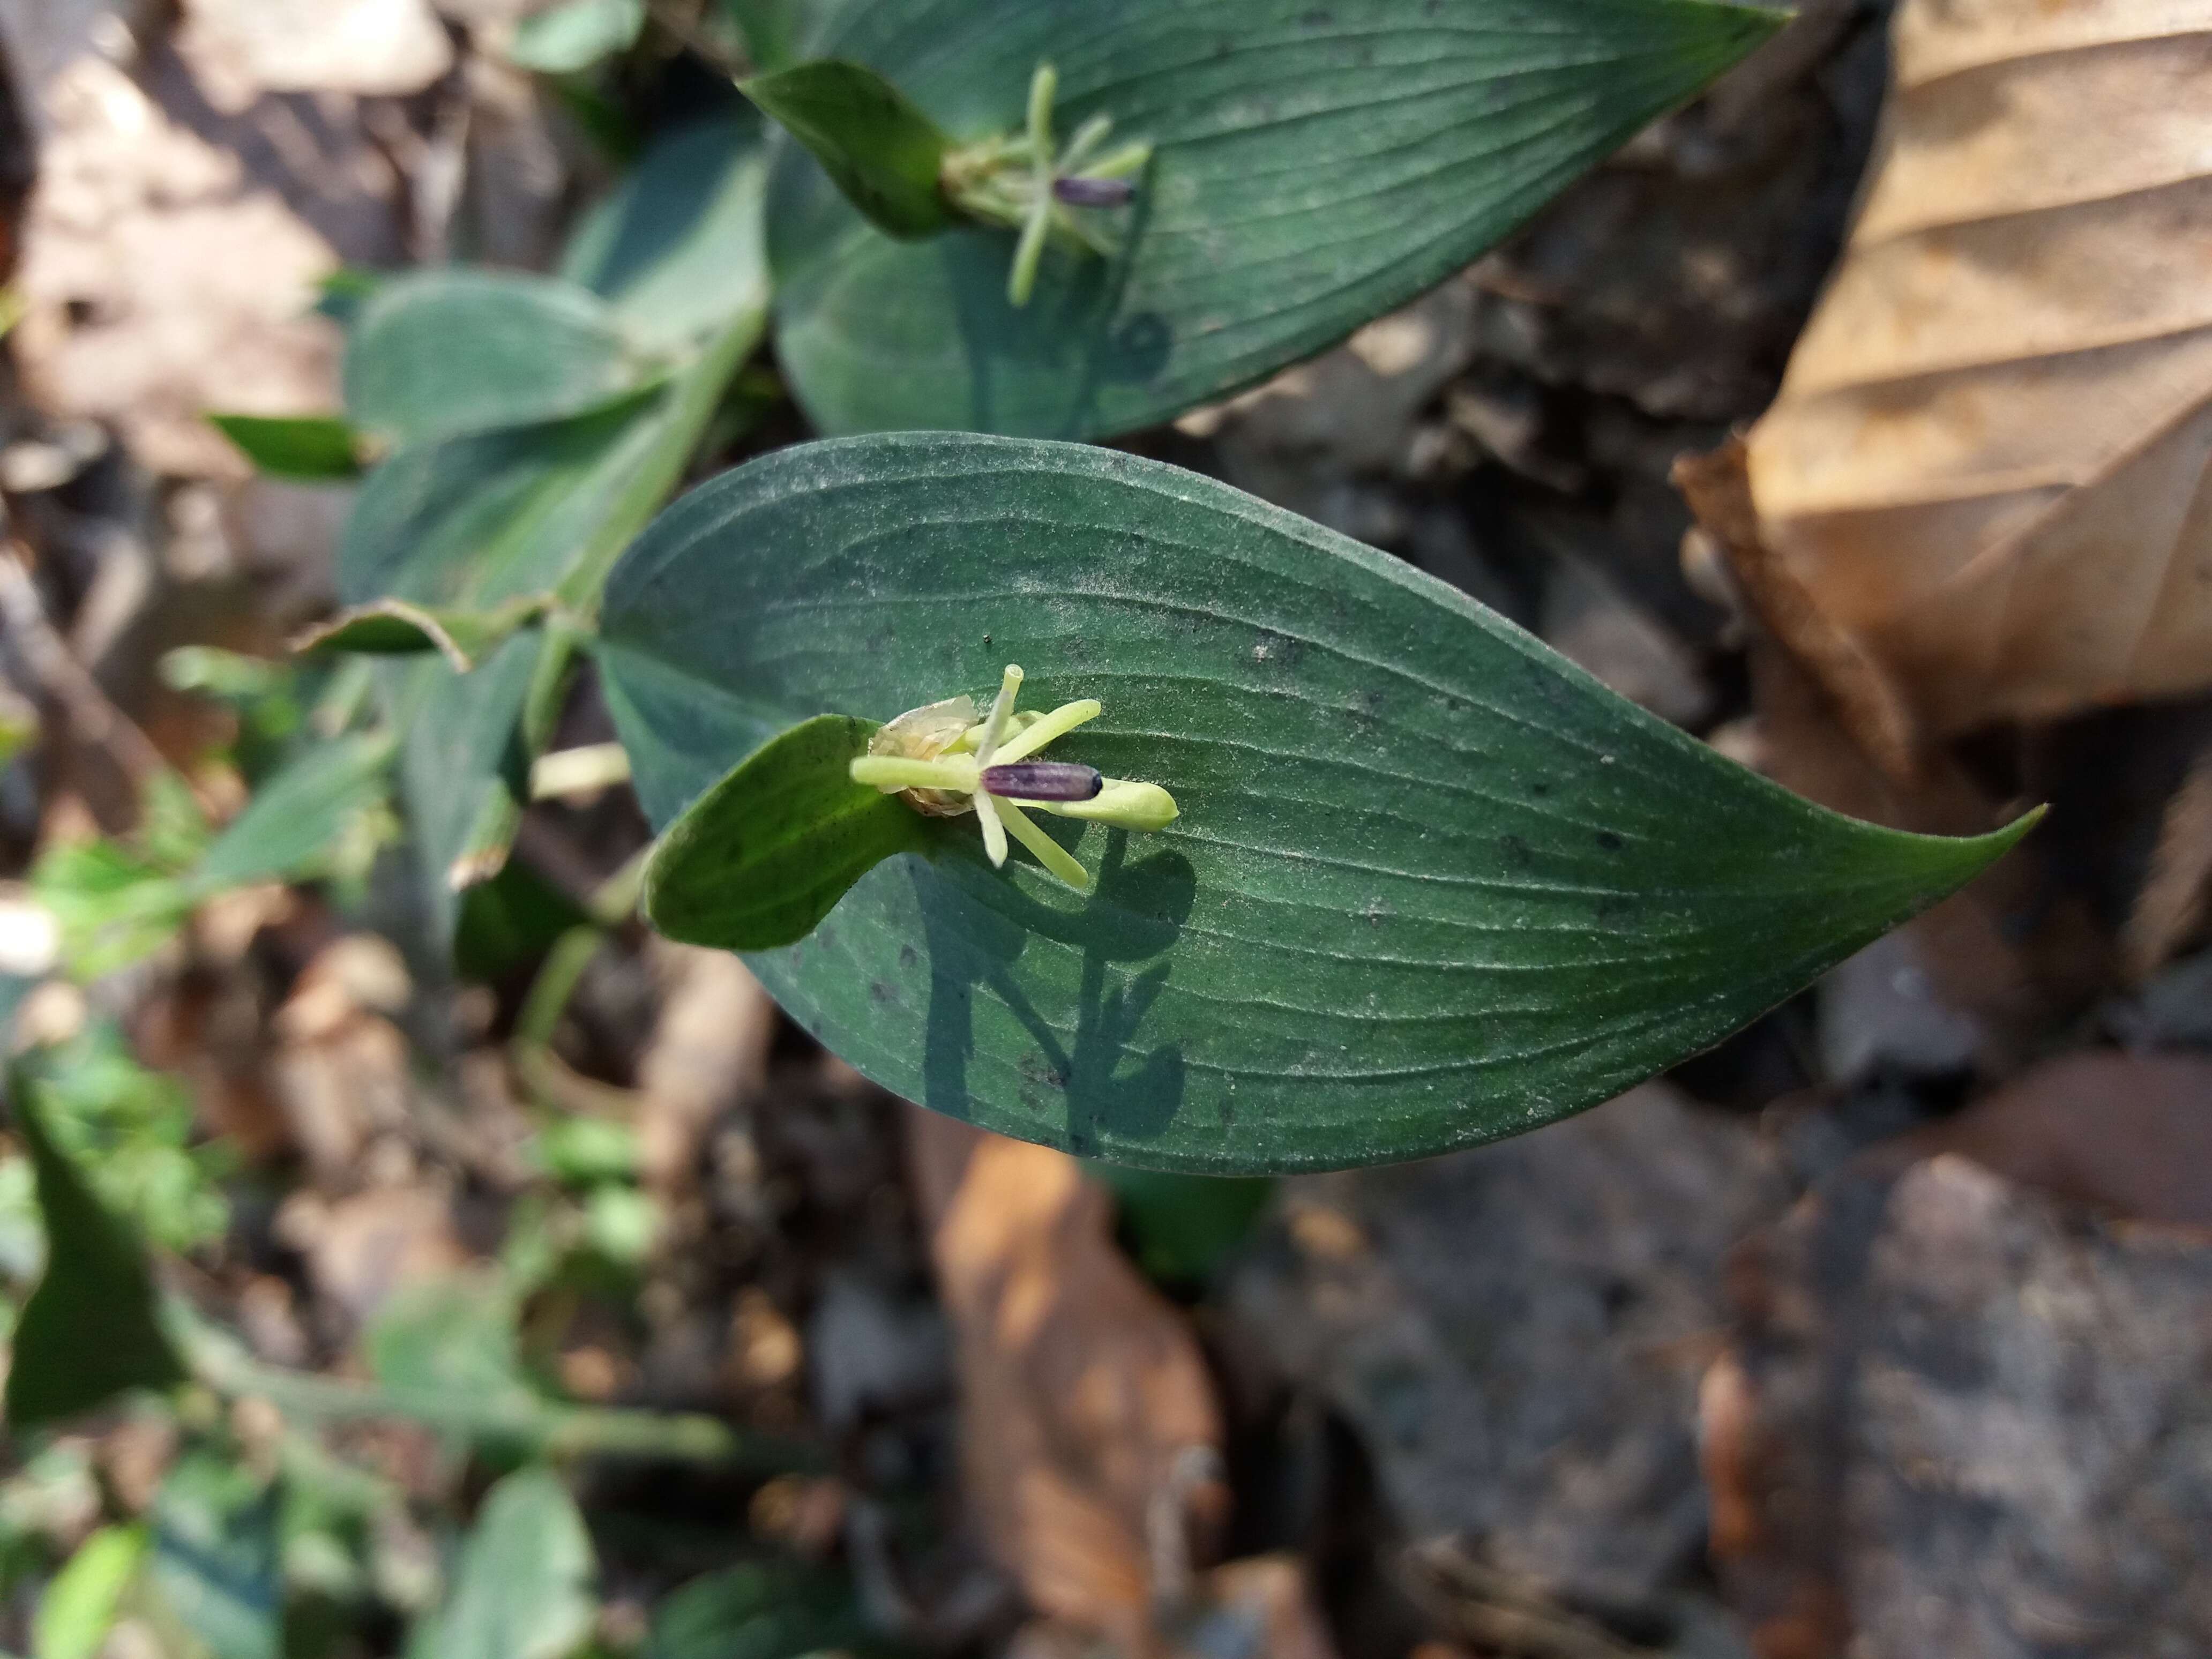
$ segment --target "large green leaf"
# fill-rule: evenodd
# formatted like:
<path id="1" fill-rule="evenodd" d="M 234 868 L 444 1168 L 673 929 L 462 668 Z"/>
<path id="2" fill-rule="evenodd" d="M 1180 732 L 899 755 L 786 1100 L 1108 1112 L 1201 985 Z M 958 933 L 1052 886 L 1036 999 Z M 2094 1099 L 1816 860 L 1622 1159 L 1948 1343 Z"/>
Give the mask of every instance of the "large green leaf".
<path id="1" fill-rule="evenodd" d="M 828 442 L 772 453 L 693 491 L 641 538 L 609 580 L 602 621 L 603 683 L 651 818 L 664 826 L 772 732 L 822 712 L 879 720 L 952 694 L 987 695 L 1009 660 L 1027 669 L 1026 707 L 1096 696 L 1104 716 L 1054 744 L 1054 755 L 1170 788 L 1182 817 L 1160 835 L 1087 832 L 1078 849 L 1101 879 L 1084 899 L 1019 860 L 994 872 L 969 817 L 922 823 L 929 856 L 894 856 L 861 879 L 809 941 L 750 960 L 786 1008 L 862 1073 L 916 1101 L 1019 1137 L 1150 1166 L 1236 1174 L 1411 1158 L 1528 1129 L 1597 1102 L 1722 1037 L 1985 866 L 2011 836 L 1959 842 L 1901 835 L 1838 817 L 1783 791 L 1639 710 L 1465 596 L 1371 550 L 1207 479 L 1118 453 L 1067 445 L 921 434 Z"/>
<path id="2" fill-rule="evenodd" d="M 695 348 L 737 315 L 761 311 L 769 301 L 762 219 L 766 163 L 758 120 L 748 112 L 740 116 L 694 123 L 656 143 L 615 191 L 587 213 L 564 254 L 562 275 L 608 299 L 628 335 L 651 349 L 670 351 Z"/>
<path id="3" fill-rule="evenodd" d="M 195 898 L 204 898 L 232 887 L 312 872 L 324 864 L 356 818 L 383 799 L 393 749 L 390 736 L 379 732 L 349 734 L 307 746 L 260 787 L 240 813 L 217 836 L 186 883 Z"/>
<path id="4" fill-rule="evenodd" d="M 646 370 L 605 301 L 587 289 L 559 279 L 515 272 L 453 269 L 416 272 L 388 281 L 368 300 L 349 336 L 344 367 L 345 401 L 354 423 L 403 444 L 416 444 L 568 417 L 599 407 L 637 386 Z"/>
<path id="5" fill-rule="evenodd" d="M 509 1474 L 491 1489 L 461 1553 L 452 1589 L 444 1605 L 414 1627 L 405 1650 L 408 1659 L 560 1659 L 581 1646 L 597 1613 L 597 1599 L 591 1588 L 595 1569 L 591 1543 L 574 1500 L 557 1474 L 541 1466 Z"/>
<path id="6" fill-rule="evenodd" d="M 1049 253 L 1035 299 L 1018 310 L 1005 299 L 1011 234 L 964 229 L 919 243 L 899 242 L 871 227 L 799 146 L 785 146 L 771 178 L 769 224 L 781 360 L 816 424 L 831 433 L 927 426 L 1078 438 L 1154 423 L 1314 352 L 1440 281 L 1522 223 L 1567 182 L 1766 38 L 1781 15 L 1693 0 L 885 0 L 842 12 L 815 49 L 883 71 L 959 143 L 1018 128 L 1033 67 L 1048 59 L 1059 70 L 1060 130 L 1104 112 L 1123 137 L 1157 147 L 1118 260 Z"/>
<path id="7" fill-rule="evenodd" d="M 130 1388 L 165 1388 L 185 1379 L 185 1369 L 157 1320 L 155 1287 L 143 1248 L 132 1231 L 103 1206 L 78 1168 L 54 1142 L 45 1121 L 38 1079 L 43 1060 L 33 1055 L 10 1068 L 8 1088 L 15 1128 L 31 1154 L 48 1246 L 46 1270 L 24 1308 L 14 1334 L 5 1391 L 5 1420 L 15 1432 L 94 1408 Z"/>

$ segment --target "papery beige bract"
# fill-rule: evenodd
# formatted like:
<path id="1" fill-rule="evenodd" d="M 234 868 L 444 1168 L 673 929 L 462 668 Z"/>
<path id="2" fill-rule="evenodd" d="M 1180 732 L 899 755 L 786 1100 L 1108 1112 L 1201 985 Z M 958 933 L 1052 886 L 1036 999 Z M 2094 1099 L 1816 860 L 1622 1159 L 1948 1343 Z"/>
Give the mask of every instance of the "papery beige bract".
<path id="1" fill-rule="evenodd" d="M 1894 82 L 1866 193 L 1844 258 L 1791 360 L 1779 398 L 1748 437 L 1749 477 L 1761 542 L 1822 617 L 1884 671 L 1924 735 L 2197 690 L 2212 677 L 2212 0 L 1905 0 L 1896 18 Z"/>

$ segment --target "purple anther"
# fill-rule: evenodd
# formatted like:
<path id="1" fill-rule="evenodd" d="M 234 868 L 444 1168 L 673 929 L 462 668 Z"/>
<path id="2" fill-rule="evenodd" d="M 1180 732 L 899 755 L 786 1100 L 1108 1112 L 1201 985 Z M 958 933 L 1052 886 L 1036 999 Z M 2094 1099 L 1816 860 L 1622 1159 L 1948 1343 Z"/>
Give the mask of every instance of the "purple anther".
<path id="1" fill-rule="evenodd" d="M 1055 198 L 1064 205 L 1089 208 L 1109 208 L 1127 205 L 1133 198 L 1134 191 L 1132 181 L 1124 179 L 1072 176 L 1054 179 L 1052 188 Z"/>
<path id="2" fill-rule="evenodd" d="M 1079 764 L 1046 761 L 1024 761 L 983 769 L 981 780 L 984 791 L 994 795 L 1032 800 L 1078 801 L 1096 798 L 1103 790 L 1103 776 L 1095 769 Z"/>

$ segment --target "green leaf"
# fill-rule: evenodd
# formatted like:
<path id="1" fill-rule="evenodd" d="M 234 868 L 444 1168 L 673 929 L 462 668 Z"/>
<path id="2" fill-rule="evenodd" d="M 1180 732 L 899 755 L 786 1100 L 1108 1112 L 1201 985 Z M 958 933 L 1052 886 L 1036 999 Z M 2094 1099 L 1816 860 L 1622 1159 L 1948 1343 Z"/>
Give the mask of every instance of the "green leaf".
<path id="1" fill-rule="evenodd" d="M 363 1336 L 366 1358 L 378 1383 L 400 1395 L 424 1399 L 467 1399 L 488 1415 L 507 1413 L 525 1423 L 546 1406 L 524 1376 L 519 1353 L 514 1295 L 495 1274 L 480 1273 L 456 1275 L 407 1287 L 385 1304 Z"/>
<path id="2" fill-rule="evenodd" d="M 143 1247 L 132 1232 L 101 1206 L 77 1167 L 48 1134 L 35 1082 L 37 1060 L 18 1061 L 8 1076 L 15 1130 L 31 1154 L 48 1243 L 46 1271 L 25 1305 L 15 1334 L 5 1389 L 5 1417 L 15 1432 L 90 1410 L 129 1389 L 164 1389 L 185 1380 L 186 1371 L 157 1321 L 155 1286 Z"/>
<path id="3" fill-rule="evenodd" d="M 533 1466 L 507 1476 L 493 1486 L 462 1549 L 452 1592 L 441 1609 L 416 1626 L 405 1649 L 408 1659 L 560 1659 L 582 1645 L 596 1617 L 593 1554 L 580 1515 L 561 1478 L 548 1468 Z"/>
<path id="4" fill-rule="evenodd" d="M 310 873 L 319 868 L 356 818 L 384 799 L 394 744 L 387 733 L 355 733 L 312 744 L 255 791 L 246 806 L 216 838 L 186 883 L 196 899 L 252 883 Z"/>
<path id="5" fill-rule="evenodd" d="M 88 1536 L 46 1587 L 33 1618 L 33 1651 L 37 1659 L 95 1659 L 115 1620 L 124 1594 L 145 1559 L 149 1539 L 147 1528 L 142 1524 L 103 1527 Z"/>
<path id="6" fill-rule="evenodd" d="M 605 302 L 589 291 L 558 279 L 513 272 L 453 269 L 418 272 L 389 280 L 368 300 L 349 337 L 344 365 L 345 402 L 353 422 L 404 446 L 557 420 L 598 410 L 638 386 L 646 372 Z"/>
<path id="7" fill-rule="evenodd" d="M 338 417 L 269 417 L 216 412 L 206 416 L 263 474 L 279 478 L 308 482 L 343 482 L 356 477 L 362 471 L 359 437 L 349 422 Z"/>
<path id="8" fill-rule="evenodd" d="M 948 144 L 945 134 L 896 88 L 869 68 L 852 63 L 824 58 L 741 82 L 740 90 L 805 147 L 851 204 L 879 229 L 895 238 L 928 237 L 954 222 L 939 188 L 939 170 Z"/>
<path id="9" fill-rule="evenodd" d="M 647 349 L 668 352 L 694 349 L 736 316 L 762 311 L 769 301 L 762 211 L 767 167 L 759 121 L 747 110 L 741 118 L 695 123 L 656 143 L 615 191 L 587 213 L 563 256 L 562 275 L 608 300 L 627 334 Z"/>
<path id="10" fill-rule="evenodd" d="M 1096 696 L 1105 711 L 1052 752 L 1172 791 L 1182 816 L 1157 836 L 1087 830 L 1077 849 L 1101 878 L 1086 900 L 1018 860 L 993 872 L 970 817 L 922 822 L 927 854 L 878 865 L 805 944 L 750 959 L 764 982 L 805 1026 L 872 1079 L 916 1101 L 1015 1136 L 1148 1167 L 1249 1174 L 1418 1157 L 1525 1130 L 1597 1103 L 1725 1036 L 1985 866 L 2022 829 L 1969 842 L 1905 836 L 1838 817 L 1786 793 L 1635 708 L 1466 596 L 1366 548 L 1207 479 L 1127 455 L 1079 447 L 938 434 L 809 444 L 760 459 L 690 493 L 639 540 L 607 585 L 599 646 L 604 688 L 650 818 L 665 827 L 768 734 L 824 711 L 874 720 L 952 695 L 988 696 L 1008 661 L 1026 667 L 1025 707 Z"/>
<path id="11" fill-rule="evenodd" d="M 646 18 L 646 0 L 568 0 L 523 18 L 516 26 L 506 54 L 510 61 L 524 68 L 547 74 L 573 74 L 582 70 L 604 59 L 628 50 L 637 41 Z"/>
<path id="12" fill-rule="evenodd" d="M 1066 132 L 1099 112 L 1114 118 L 1114 141 L 1149 140 L 1156 153 L 1127 218 L 1126 254 L 1114 261 L 1049 252 L 1034 299 L 1017 310 L 1005 299 L 1012 234 L 963 228 L 924 243 L 901 242 L 872 228 L 804 155 L 787 149 L 771 173 L 769 222 L 781 360 L 805 409 L 824 432 L 933 427 L 1068 437 L 1108 434 L 1161 422 L 1324 348 L 1467 265 L 1656 115 L 1680 102 L 1773 32 L 1783 14 L 1692 0 L 902 0 L 844 10 L 819 49 L 886 72 L 959 143 L 1019 129 L 1032 69 L 1048 59 L 1059 71 L 1058 125 Z"/>
<path id="13" fill-rule="evenodd" d="M 186 1452 L 170 1470 L 157 1494 L 153 1511 L 154 1551 L 149 1571 L 152 1586 L 164 1607 L 212 1659 L 277 1659 L 282 1650 L 283 1597 L 279 1529 L 279 1492 L 234 1460 L 201 1447 Z"/>
<path id="14" fill-rule="evenodd" d="M 827 0 L 721 0 L 722 10 L 742 39 L 747 56 L 757 72 L 772 72 L 784 69 L 797 62 Z"/>
<path id="15" fill-rule="evenodd" d="M 739 950 L 760 950 L 793 944 L 812 931 L 855 881 L 888 857 L 926 845 L 922 819 L 899 799 L 852 782 L 846 769 L 851 758 L 866 752 L 876 723 L 826 714 L 779 734 L 748 757 L 671 825 L 646 866 L 641 902 L 643 913 L 657 929 L 673 939 Z"/>
<path id="16" fill-rule="evenodd" d="M 348 608 L 295 637 L 290 645 L 295 652 L 335 651 L 377 655 L 404 655 L 437 652 L 459 673 L 468 673 L 491 650 L 520 629 L 542 617 L 550 603 L 547 595 L 520 595 L 486 611 L 422 606 L 401 599 L 386 599 Z"/>
<path id="17" fill-rule="evenodd" d="M 781 1565 L 747 1563 L 691 1580 L 667 1597 L 655 1613 L 642 1659 L 798 1659 L 799 1656 L 832 1651 L 884 1651 L 860 1612 L 849 1582 L 838 1574 Z"/>

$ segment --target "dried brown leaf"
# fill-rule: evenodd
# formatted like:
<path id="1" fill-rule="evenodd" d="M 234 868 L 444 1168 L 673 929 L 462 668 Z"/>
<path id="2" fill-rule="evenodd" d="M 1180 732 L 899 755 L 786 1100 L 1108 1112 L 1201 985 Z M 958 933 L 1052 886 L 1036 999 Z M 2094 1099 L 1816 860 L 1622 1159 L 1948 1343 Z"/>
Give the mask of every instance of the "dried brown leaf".
<path id="1" fill-rule="evenodd" d="M 1905 0 L 1896 16 L 1894 75 L 1882 141 L 1844 258 L 1794 353 L 1778 398 L 1748 438 L 1749 485 L 1765 556 L 1810 599 L 1821 629 L 1863 653 L 1931 734 L 2192 690 L 2212 681 L 2212 116 L 2199 93 L 2212 69 L 2212 0 Z"/>
<path id="2" fill-rule="evenodd" d="M 1206 1547 L 1202 1536 L 1223 1494 L 1211 1472 L 1223 1437 L 1219 1413 L 1196 1343 L 1179 1316 L 1139 1277 L 1112 1242 L 1110 1203 L 1072 1158 L 911 1109 L 911 1155 L 943 1299 L 955 1326 L 967 1486 L 987 1545 L 1041 1613 L 1150 1652 L 1156 1604 L 1181 1597 L 1177 1578 Z"/>

